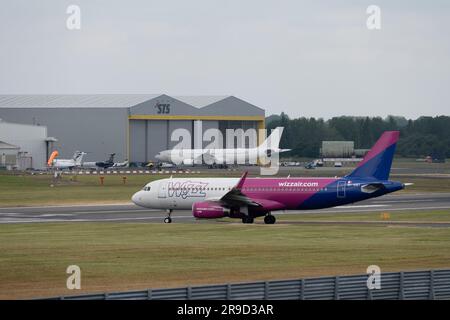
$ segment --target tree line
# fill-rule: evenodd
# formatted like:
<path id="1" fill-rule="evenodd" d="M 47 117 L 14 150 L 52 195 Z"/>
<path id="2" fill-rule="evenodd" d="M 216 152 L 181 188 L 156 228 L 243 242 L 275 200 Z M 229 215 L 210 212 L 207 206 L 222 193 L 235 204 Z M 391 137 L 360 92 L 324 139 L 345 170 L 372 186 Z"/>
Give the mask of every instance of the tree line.
<path id="1" fill-rule="evenodd" d="M 302 117 L 291 120 L 285 113 L 269 116 L 266 120 L 266 128 L 272 129 L 278 126 L 285 127 L 280 144 L 280 148 L 294 149 L 285 156 L 318 157 L 323 140 L 343 140 L 354 141 L 356 149 L 369 149 L 385 130 L 400 130 L 400 137 L 397 147 L 397 155 L 405 157 L 424 157 L 429 155 L 435 157 L 450 157 L 450 117 L 446 116 L 428 117 L 421 117 L 415 120 L 408 120 L 404 117 L 390 116 L 385 118 L 377 117 L 354 117 L 346 116 L 334 117 L 328 120 Z"/>

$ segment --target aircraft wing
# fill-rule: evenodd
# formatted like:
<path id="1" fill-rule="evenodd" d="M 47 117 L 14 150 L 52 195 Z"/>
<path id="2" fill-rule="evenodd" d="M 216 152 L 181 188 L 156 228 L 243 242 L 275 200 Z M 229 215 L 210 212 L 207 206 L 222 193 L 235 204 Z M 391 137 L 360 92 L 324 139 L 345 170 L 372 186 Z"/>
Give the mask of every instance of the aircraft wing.
<path id="1" fill-rule="evenodd" d="M 233 188 L 232 190 L 231 190 L 220 199 L 220 202 L 227 206 L 240 206 L 238 207 L 246 206 L 250 206 L 259 207 L 264 206 L 256 200 L 252 199 L 244 194 L 239 190 Z"/>
<path id="2" fill-rule="evenodd" d="M 263 207 L 269 210 L 280 210 L 284 208 L 284 205 L 278 202 L 270 200 L 262 199 L 258 199 L 252 198 L 244 194 L 241 190 L 248 173 L 249 172 L 245 172 L 241 177 L 237 184 L 230 191 L 220 198 L 212 199 L 208 199 L 208 201 L 213 201 L 220 202 L 223 206 L 228 207 Z"/>
<path id="3" fill-rule="evenodd" d="M 211 150 L 207 150 L 202 154 L 204 162 L 208 164 L 219 163 L 220 163 L 219 159 L 218 159 L 214 153 L 215 152 L 211 152 Z"/>
<path id="4" fill-rule="evenodd" d="M 223 205 L 228 207 L 237 206 L 262 206 L 258 202 L 254 201 L 250 198 L 241 192 L 242 186 L 248 173 L 249 172 L 245 172 L 241 177 L 236 186 L 235 186 L 229 191 L 221 197 L 213 198 L 209 198 L 205 200 L 210 201 L 219 202 Z"/>

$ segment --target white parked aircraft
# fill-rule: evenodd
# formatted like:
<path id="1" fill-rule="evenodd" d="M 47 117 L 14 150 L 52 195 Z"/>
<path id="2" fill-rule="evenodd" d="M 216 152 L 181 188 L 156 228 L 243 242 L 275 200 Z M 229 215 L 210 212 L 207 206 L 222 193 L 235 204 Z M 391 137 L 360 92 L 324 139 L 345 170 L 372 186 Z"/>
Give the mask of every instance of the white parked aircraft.
<path id="1" fill-rule="evenodd" d="M 211 165 L 216 164 L 220 165 L 225 164 L 240 164 L 251 163 L 256 164 L 258 159 L 262 157 L 270 157 L 275 154 L 288 151 L 292 149 L 279 149 L 279 144 L 283 130 L 282 126 L 274 129 L 271 134 L 260 146 L 252 148 L 236 148 L 216 149 L 212 148 L 196 149 L 172 149 L 161 151 L 154 157 L 163 162 L 169 162 L 177 164 L 189 165 L 205 163 Z"/>
<path id="2" fill-rule="evenodd" d="M 76 151 L 74 154 L 72 159 L 57 159 L 55 158 L 59 155 L 58 151 L 53 151 L 48 161 L 48 166 L 57 169 L 67 169 L 71 170 L 76 167 L 80 167 L 81 166 L 83 162 L 83 157 L 87 154 L 84 152 Z"/>

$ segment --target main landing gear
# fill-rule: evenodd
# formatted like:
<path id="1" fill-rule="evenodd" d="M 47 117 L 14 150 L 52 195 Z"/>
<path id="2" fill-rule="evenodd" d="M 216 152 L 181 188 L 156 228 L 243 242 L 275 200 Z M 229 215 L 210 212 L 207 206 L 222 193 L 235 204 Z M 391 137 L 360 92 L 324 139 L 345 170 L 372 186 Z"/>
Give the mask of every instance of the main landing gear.
<path id="1" fill-rule="evenodd" d="M 168 216 L 164 219 L 164 223 L 170 223 L 172 222 L 171 215 L 172 211 L 170 208 L 168 211 L 167 209 Z"/>
<path id="2" fill-rule="evenodd" d="M 272 215 L 270 213 L 268 214 L 264 217 L 264 220 L 265 224 L 274 224 L 276 222 L 276 218 Z"/>
<path id="3" fill-rule="evenodd" d="M 273 224 L 276 222 L 276 218 L 272 215 L 271 214 L 267 214 L 264 218 L 265 225 L 266 224 Z M 254 218 L 250 216 L 245 216 L 242 218 L 242 222 L 245 224 L 250 224 L 254 223 Z"/>
<path id="4" fill-rule="evenodd" d="M 245 216 L 242 218 L 242 222 L 245 224 L 250 224 L 254 222 L 254 218 L 250 216 Z"/>

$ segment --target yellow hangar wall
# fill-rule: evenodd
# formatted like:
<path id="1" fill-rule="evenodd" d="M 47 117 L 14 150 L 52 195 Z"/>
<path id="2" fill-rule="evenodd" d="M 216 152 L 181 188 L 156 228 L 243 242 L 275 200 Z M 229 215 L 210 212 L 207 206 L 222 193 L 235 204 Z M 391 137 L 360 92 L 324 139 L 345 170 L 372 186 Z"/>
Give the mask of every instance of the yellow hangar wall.
<path id="1" fill-rule="evenodd" d="M 190 149 L 201 144 L 204 148 L 208 143 L 202 140 L 205 131 L 212 128 L 218 129 L 224 136 L 224 146 L 226 146 L 226 129 L 263 129 L 265 125 L 265 110 L 233 96 L 189 96 L 187 97 L 162 95 L 130 107 L 128 111 L 127 134 L 127 151 L 129 162 L 141 162 L 154 161 L 156 156 L 160 151 L 173 148 L 180 141 L 172 141 L 172 133 L 177 129 L 182 128 L 190 132 Z M 262 137 L 258 137 L 258 143 L 262 142 Z"/>
<path id="2" fill-rule="evenodd" d="M 259 129 L 265 129 L 265 116 L 236 116 L 192 115 L 128 115 L 127 136 L 127 151 L 129 162 L 145 162 L 155 160 L 154 156 L 160 151 L 172 148 L 179 142 L 170 141 L 170 136 L 173 130 L 180 128 L 187 129 L 191 134 L 194 140 L 197 133 L 195 129 L 195 123 L 200 121 L 202 128 L 202 134 L 208 129 L 212 128 L 221 129 L 225 128 L 230 129 L 234 129 L 241 128 L 245 130 L 252 128 L 257 129 L 258 135 L 258 144 L 262 143 L 264 136 L 260 134 Z M 194 147 L 193 139 L 190 147 Z M 208 143 L 204 142 L 203 147 Z"/>

